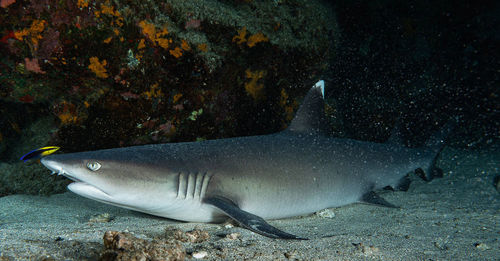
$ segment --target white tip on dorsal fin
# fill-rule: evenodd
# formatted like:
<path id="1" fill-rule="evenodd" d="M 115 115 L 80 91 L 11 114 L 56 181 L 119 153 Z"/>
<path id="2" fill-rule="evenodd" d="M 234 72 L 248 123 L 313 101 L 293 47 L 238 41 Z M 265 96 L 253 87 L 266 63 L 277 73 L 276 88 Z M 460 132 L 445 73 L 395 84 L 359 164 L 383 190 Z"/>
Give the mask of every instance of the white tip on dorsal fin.
<path id="1" fill-rule="evenodd" d="M 328 122 L 325 117 L 324 108 L 324 81 L 320 80 L 310 89 L 303 101 L 289 127 L 288 130 L 293 132 L 302 133 L 307 133 L 328 134 Z"/>

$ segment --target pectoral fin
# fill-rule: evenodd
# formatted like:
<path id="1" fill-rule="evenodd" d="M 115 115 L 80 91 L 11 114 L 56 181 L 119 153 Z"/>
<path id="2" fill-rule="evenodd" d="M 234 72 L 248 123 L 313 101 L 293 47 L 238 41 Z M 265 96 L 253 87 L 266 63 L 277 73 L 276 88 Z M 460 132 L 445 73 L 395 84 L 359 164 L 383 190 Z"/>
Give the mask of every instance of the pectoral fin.
<path id="1" fill-rule="evenodd" d="M 291 234 L 282 231 L 270 225 L 262 218 L 240 209 L 240 208 L 231 201 L 225 198 L 221 197 L 212 197 L 204 199 L 204 203 L 212 205 L 218 208 L 222 211 L 227 215 L 236 221 L 242 226 L 254 232 L 270 238 L 287 239 L 291 239 L 308 240 L 305 238 L 301 238 Z"/>
<path id="2" fill-rule="evenodd" d="M 376 194 L 375 192 L 371 191 L 369 192 L 364 194 L 360 200 L 361 203 L 365 203 L 375 205 L 387 207 L 392 208 L 400 208 L 388 202 L 384 199 Z"/>

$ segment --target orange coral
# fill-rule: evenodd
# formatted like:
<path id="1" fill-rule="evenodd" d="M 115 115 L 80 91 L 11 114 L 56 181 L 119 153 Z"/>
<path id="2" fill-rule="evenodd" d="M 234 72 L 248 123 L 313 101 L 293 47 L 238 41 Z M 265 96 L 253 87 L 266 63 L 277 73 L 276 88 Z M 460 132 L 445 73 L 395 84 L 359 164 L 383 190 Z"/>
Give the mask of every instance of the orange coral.
<path id="1" fill-rule="evenodd" d="M 176 58 L 178 58 L 182 56 L 182 49 L 178 47 L 177 47 L 173 50 L 169 50 L 170 54 L 174 56 Z"/>
<path id="2" fill-rule="evenodd" d="M 107 1 L 103 4 L 101 4 L 101 9 L 99 10 L 94 11 L 95 16 L 99 18 L 101 15 L 102 14 L 108 15 L 116 17 L 121 17 L 119 11 L 118 11 L 113 8 L 115 7 L 111 5 L 110 1 Z M 81 0 L 77 1 L 80 2 L 80 1 Z M 84 2 L 86 1 L 81 1 Z M 88 3 L 87 4 L 88 6 Z"/>
<path id="3" fill-rule="evenodd" d="M 184 94 L 179 93 L 177 95 L 176 93 L 173 97 L 173 101 L 171 102 L 176 103 L 177 103 L 183 95 Z"/>
<path id="4" fill-rule="evenodd" d="M 232 38 L 232 42 L 236 42 L 237 44 L 241 44 L 245 42 L 246 40 L 246 35 L 247 33 L 246 28 L 244 25 L 240 30 L 236 30 L 238 31 L 238 35 L 237 35 Z"/>
<path id="5" fill-rule="evenodd" d="M 144 48 L 145 48 L 145 43 L 144 39 L 141 39 L 137 47 L 138 50 L 140 50 Z"/>
<path id="6" fill-rule="evenodd" d="M 191 49 L 191 48 L 187 42 L 186 40 L 185 42 L 184 38 L 181 43 L 181 48 L 186 51 L 192 50 Z"/>
<path id="7" fill-rule="evenodd" d="M 38 46 L 39 40 L 43 38 L 41 34 L 44 30 L 47 23 L 45 20 L 34 20 L 31 25 L 30 28 L 26 28 L 20 31 L 15 32 L 14 34 L 16 38 L 20 40 L 24 40 L 24 38 L 29 38 L 36 49 Z"/>
<path id="8" fill-rule="evenodd" d="M 154 25 L 145 21 L 146 20 L 143 20 L 139 22 L 139 26 L 142 30 L 143 34 L 147 36 L 150 40 L 154 41 L 155 40 L 156 30 Z"/>
<path id="9" fill-rule="evenodd" d="M 232 42 L 236 42 L 239 46 L 240 45 L 246 42 L 247 42 L 247 44 L 250 48 L 255 46 L 257 43 L 262 42 L 266 42 L 270 40 L 261 32 L 259 32 L 248 37 L 248 41 L 246 38 L 247 30 L 246 32 L 246 27 L 242 27 L 239 31 L 238 29 L 238 35 L 237 35 L 232 38 Z"/>
<path id="10" fill-rule="evenodd" d="M 257 43 L 262 42 L 266 42 L 270 40 L 260 32 L 257 33 L 252 35 L 248 38 L 247 43 L 247 44 L 250 48 L 255 46 Z"/>
<path id="11" fill-rule="evenodd" d="M 89 3 L 89 0 L 78 0 L 77 2 L 77 6 L 80 8 L 84 8 L 88 7 Z"/>
<path id="12" fill-rule="evenodd" d="M 58 105 L 59 109 L 59 113 L 57 113 L 57 115 L 60 120 L 62 125 L 73 124 L 71 123 L 76 123 L 81 119 L 79 119 L 76 111 L 76 107 L 74 104 L 63 101 L 62 103 Z"/>
<path id="13" fill-rule="evenodd" d="M 208 51 L 208 47 L 206 43 L 201 43 L 203 44 L 199 44 L 198 43 L 197 48 L 203 52 L 207 52 Z"/>
<path id="14" fill-rule="evenodd" d="M 172 41 L 171 39 L 163 38 L 165 36 L 169 34 L 168 30 L 165 26 L 161 31 L 157 31 L 155 25 L 144 20 L 143 20 L 139 22 L 139 26 L 141 29 L 143 33 L 149 40 L 165 49 L 167 49 L 169 45 Z"/>
<path id="15" fill-rule="evenodd" d="M 264 77 L 266 73 L 264 70 L 250 71 L 252 70 L 247 69 L 245 72 L 247 80 L 248 78 L 251 81 L 244 84 L 246 92 L 253 97 L 254 100 L 258 100 L 262 97 L 262 93 L 264 86 L 263 84 L 258 84 L 258 80 Z"/>
<path id="16" fill-rule="evenodd" d="M 160 88 L 158 83 L 156 83 L 152 85 L 149 91 L 143 92 L 147 99 L 157 98 L 163 96 L 163 94 Z"/>
<path id="17" fill-rule="evenodd" d="M 113 37 L 111 36 L 109 37 L 104 40 L 102 41 L 107 44 L 110 43 Z"/>
<path id="18" fill-rule="evenodd" d="M 173 41 L 170 39 L 163 38 L 159 38 L 154 41 L 161 47 L 165 49 L 166 49 L 170 46 L 168 45 Z"/>
<path id="19" fill-rule="evenodd" d="M 97 57 L 91 57 L 90 59 L 89 57 L 90 63 L 90 64 L 88 67 L 89 69 L 95 73 L 97 77 L 102 78 L 107 78 L 108 76 L 107 71 L 105 67 L 107 65 L 107 61 L 105 60 L 104 59 L 101 63 Z"/>

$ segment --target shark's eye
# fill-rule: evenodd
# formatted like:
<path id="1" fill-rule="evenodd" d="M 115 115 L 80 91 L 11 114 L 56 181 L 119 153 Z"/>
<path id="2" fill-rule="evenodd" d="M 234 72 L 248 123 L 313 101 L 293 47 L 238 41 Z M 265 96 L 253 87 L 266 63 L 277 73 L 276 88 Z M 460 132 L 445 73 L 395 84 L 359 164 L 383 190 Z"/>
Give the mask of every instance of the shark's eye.
<path id="1" fill-rule="evenodd" d="M 101 168 L 101 164 L 95 161 L 92 161 L 87 163 L 87 168 L 92 171 L 96 171 L 100 169 Z"/>

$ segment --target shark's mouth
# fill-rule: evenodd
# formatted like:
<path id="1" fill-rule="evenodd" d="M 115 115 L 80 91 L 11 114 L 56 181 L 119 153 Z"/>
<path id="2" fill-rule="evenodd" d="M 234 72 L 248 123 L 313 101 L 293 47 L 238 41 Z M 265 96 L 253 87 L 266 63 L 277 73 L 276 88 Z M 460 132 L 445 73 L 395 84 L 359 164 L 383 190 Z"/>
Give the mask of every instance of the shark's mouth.
<path id="1" fill-rule="evenodd" d="M 92 199 L 103 202 L 107 202 L 108 203 L 113 202 L 113 200 L 111 196 L 105 192 L 98 188 L 90 184 L 83 182 L 74 182 L 70 184 L 69 183 L 68 188 L 69 190 L 79 195 Z"/>
<path id="2" fill-rule="evenodd" d="M 52 161 L 42 159 L 42 164 L 50 170 L 52 171 L 51 175 L 52 174 L 62 175 L 71 180 L 74 181 L 68 185 L 68 189 L 73 192 L 82 196 L 101 201 L 112 201 L 112 197 L 107 193 L 101 189 L 96 186 L 86 182 L 76 177 L 69 172 L 63 169 L 60 165 L 56 164 Z"/>

